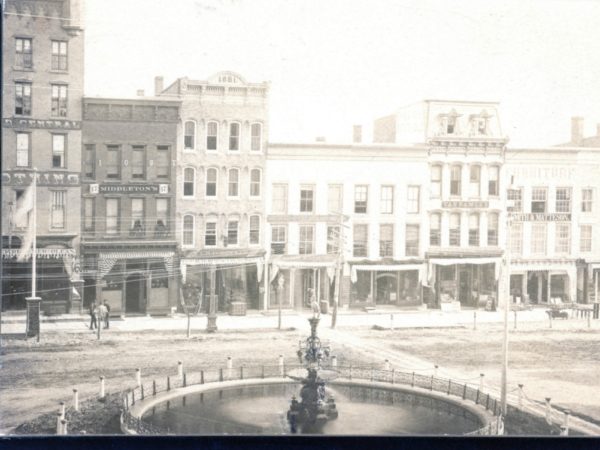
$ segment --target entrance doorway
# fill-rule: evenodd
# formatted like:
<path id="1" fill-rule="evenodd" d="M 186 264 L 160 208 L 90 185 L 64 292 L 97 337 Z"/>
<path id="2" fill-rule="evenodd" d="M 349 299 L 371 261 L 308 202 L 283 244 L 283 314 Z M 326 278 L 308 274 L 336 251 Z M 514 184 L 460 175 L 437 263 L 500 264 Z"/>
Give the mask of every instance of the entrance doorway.
<path id="1" fill-rule="evenodd" d="M 376 277 L 376 304 L 397 304 L 397 277 L 396 273 L 379 273 Z"/>
<path id="2" fill-rule="evenodd" d="M 529 272 L 528 276 L 527 289 L 527 293 L 529 297 L 531 303 L 537 304 L 542 303 L 546 303 L 548 300 L 548 272 L 542 271 L 537 272 Z"/>
<path id="3" fill-rule="evenodd" d="M 145 312 L 146 300 L 146 281 L 142 273 L 137 272 L 128 276 L 126 280 L 126 300 L 125 309 L 126 313 L 141 313 Z"/>
<path id="4" fill-rule="evenodd" d="M 459 301 L 461 304 L 461 306 L 472 306 L 473 300 L 472 302 L 471 281 L 471 275 L 470 270 L 462 269 L 459 272 L 459 276 L 458 280 L 459 286 Z"/>

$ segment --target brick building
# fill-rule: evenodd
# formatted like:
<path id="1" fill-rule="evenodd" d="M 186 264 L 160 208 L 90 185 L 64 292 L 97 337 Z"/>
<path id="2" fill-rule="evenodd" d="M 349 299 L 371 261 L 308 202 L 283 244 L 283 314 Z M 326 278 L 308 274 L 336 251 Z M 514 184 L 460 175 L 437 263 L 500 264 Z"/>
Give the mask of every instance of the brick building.
<path id="1" fill-rule="evenodd" d="M 80 284 L 78 270 L 80 223 L 78 215 L 68 214 L 69 211 L 80 211 L 80 197 L 81 102 L 83 86 L 83 26 L 81 12 L 82 2 L 78 0 L 6 0 L 3 4 L 3 43 L 2 178 L 2 257 L 3 261 L 2 276 L 3 309 L 25 309 L 25 296 L 31 295 L 31 261 L 17 262 L 16 255 L 27 226 L 27 219 L 21 223 L 13 223 L 12 212 L 23 199 L 24 190 L 32 183 L 34 170 L 37 174 L 37 295 L 42 298 L 42 309 L 47 312 L 80 311 Z"/>

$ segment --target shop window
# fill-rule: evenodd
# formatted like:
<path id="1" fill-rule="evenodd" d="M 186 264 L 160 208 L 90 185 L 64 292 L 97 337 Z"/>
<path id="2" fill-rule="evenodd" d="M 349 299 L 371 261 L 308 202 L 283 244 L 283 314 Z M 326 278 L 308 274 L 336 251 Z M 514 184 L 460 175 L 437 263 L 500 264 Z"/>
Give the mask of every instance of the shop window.
<path id="1" fill-rule="evenodd" d="M 462 167 L 459 165 L 452 165 L 450 172 L 450 195 L 455 196 L 461 196 L 461 187 Z"/>
<path id="2" fill-rule="evenodd" d="M 194 216 L 190 214 L 183 216 L 183 221 L 182 244 L 184 246 L 189 247 L 194 245 L 194 240 L 195 220 Z"/>
<path id="3" fill-rule="evenodd" d="M 499 166 L 490 166 L 488 169 L 488 196 L 498 196 L 500 191 L 499 184 Z"/>
<path id="4" fill-rule="evenodd" d="M 364 185 L 355 185 L 354 202 L 354 213 L 367 213 L 368 201 L 368 186 Z"/>
<path id="5" fill-rule="evenodd" d="M 63 134 L 52 134 L 52 168 L 65 168 L 66 140 L 66 136 Z"/>
<path id="6" fill-rule="evenodd" d="M 102 288 L 105 291 L 117 291 L 122 290 L 123 281 L 125 270 L 124 264 L 117 262 L 112 268 L 109 273 L 105 276 L 106 286 Z"/>
<path id="7" fill-rule="evenodd" d="M 120 204 L 120 200 L 115 198 L 107 198 L 106 201 L 106 233 L 110 235 L 117 235 L 119 232 L 119 218 Z"/>
<path id="8" fill-rule="evenodd" d="M 216 222 L 207 222 L 205 225 L 205 246 L 216 246 L 217 238 Z"/>
<path id="9" fill-rule="evenodd" d="M 51 116 L 56 117 L 67 117 L 67 85 L 60 85 L 52 84 L 51 87 Z"/>
<path id="10" fill-rule="evenodd" d="M 184 127 L 184 149 L 188 149 L 191 150 L 195 149 L 196 133 L 196 123 L 193 121 L 186 121 Z"/>
<path id="11" fill-rule="evenodd" d="M 580 252 L 592 252 L 592 225 L 580 225 Z"/>
<path id="12" fill-rule="evenodd" d="M 15 67 L 18 69 L 30 69 L 33 67 L 32 54 L 32 40 L 29 38 L 15 38 Z"/>
<path id="13" fill-rule="evenodd" d="M 217 169 L 213 168 L 208 168 L 206 172 L 206 180 L 205 193 L 206 197 L 216 197 L 217 193 L 217 179 L 218 173 Z"/>
<path id="14" fill-rule="evenodd" d="M 56 229 L 63 229 L 65 226 L 65 207 L 66 191 L 51 191 L 52 195 L 51 212 L 51 228 Z"/>
<path id="15" fill-rule="evenodd" d="M 107 153 L 107 163 L 105 164 L 106 174 L 107 179 L 121 179 L 121 151 L 119 145 L 108 145 L 106 155 Z"/>
<path id="16" fill-rule="evenodd" d="M 430 219 L 430 246 L 441 246 L 441 216 L 438 212 L 434 214 L 431 214 Z"/>
<path id="17" fill-rule="evenodd" d="M 144 198 L 131 198 L 131 218 L 130 235 L 139 237 L 144 236 L 145 226 L 145 217 Z"/>
<path id="18" fill-rule="evenodd" d="M 430 182 L 430 194 L 432 198 L 441 198 L 442 194 L 442 165 L 431 165 Z"/>
<path id="19" fill-rule="evenodd" d="M 380 236 L 379 241 L 380 257 L 393 257 L 393 250 L 394 242 L 393 240 L 394 228 L 392 224 L 380 224 Z"/>
<path id="20" fill-rule="evenodd" d="M 327 226 L 327 254 L 337 254 L 340 249 L 340 226 Z"/>
<path id="21" fill-rule="evenodd" d="M 570 224 L 566 223 L 556 223 L 555 244 L 555 253 L 561 253 L 566 254 L 570 252 L 570 244 L 571 240 L 570 231 Z"/>
<path id="22" fill-rule="evenodd" d="M 469 246 L 480 246 L 479 218 L 479 213 L 473 213 L 475 214 L 470 214 L 469 219 Z"/>
<path id="23" fill-rule="evenodd" d="M 420 213 L 420 186 L 408 186 L 407 193 L 407 213 Z"/>
<path id="24" fill-rule="evenodd" d="M 373 298 L 371 290 L 371 283 L 372 271 L 364 271 L 360 270 L 362 271 L 357 271 L 357 281 L 352 286 L 354 296 L 354 300 L 360 302 L 373 302 Z"/>
<path id="25" fill-rule="evenodd" d="M 16 165 L 19 167 L 28 167 L 30 158 L 30 133 L 22 132 L 16 132 Z"/>
<path id="26" fill-rule="evenodd" d="M 508 209 L 509 212 L 522 212 L 522 189 L 519 188 L 515 189 L 507 189 L 507 199 L 513 204 Z"/>
<path id="27" fill-rule="evenodd" d="M 272 189 L 272 214 L 287 214 L 287 196 L 288 198 L 287 185 L 285 184 L 273 184 Z"/>
<path id="28" fill-rule="evenodd" d="M 228 221 L 227 230 L 227 245 L 238 245 L 238 232 L 239 222 L 236 220 L 231 220 L 233 221 Z"/>
<path id="29" fill-rule="evenodd" d="M 300 194 L 300 212 L 314 212 L 314 186 L 305 185 L 301 187 Z"/>
<path id="30" fill-rule="evenodd" d="M 499 217 L 498 213 L 489 213 L 488 216 L 487 242 L 488 246 L 497 246 L 498 244 Z"/>
<path id="31" fill-rule="evenodd" d="M 239 197 L 239 170 L 234 168 L 235 169 L 229 169 L 228 174 L 228 197 Z"/>
<path id="32" fill-rule="evenodd" d="M 300 228 L 299 253 L 300 254 L 314 254 L 314 226 L 310 225 L 301 225 Z"/>
<path id="33" fill-rule="evenodd" d="M 137 145 L 132 147 L 132 161 L 131 165 L 132 177 L 134 179 L 141 180 L 145 179 L 146 155 L 146 147 Z"/>
<path id="34" fill-rule="evenodd" d="M 229 151 L 239 151 L 240 131 L 240 124 L 236 122 L 232 122 L 234 123 L 230 123 L 229 130 Z"/>
<path id="35" fill-rule="evenodd" d="M 254 216 L 250 216 L 249 225 L 249 243 L 252 245 L 256 245 L 260 243 L 260 216 L 256 215 L 252 215 Z"/>
<path id="36" fill-rule="evenodd" d="M 15 82 L 15 115 L 29 116 L 31 115 L 32 101 L 32 87 L 31 83 L 21 82 Z"/>
<path id="37" fill-rule="evenodd" d="M 183 193 L 183 197 L 194 197 L 195 173 L 195 169 L 191 168 L 184 168 Z"/>
<path id="38" fill-rule="evenodd" d="M 68 67 L 68 46 L 66 41 L 51 41 L 51 69 L 53 70 L 66 71 Z"/>
<path id="39" fill-rule="evenodd" d="M 206 146 L 207 150 L 212 151 L 217 151 L 218 135 L 218 122 L 212 121 L 207 123 L 207 139 Z"/>
<path id="40" fill-rule="evenodd" d="M 368 224 L 354 224 L 353 231 L 353 256 L 358 257 L 368 257 Z"/>
<path id="41" fill-rule="evenodd" d="M 83 223 L 84 231 L 94 231 L 95 227 L 95 199 L 87 197 L 88 198 L 84 198 L 84 219 Z"/>
<path id="42" fill-rule="evenodd" d="M 393 186 L 381 186 L 380 210 L 381 214 L 392 214 L 393 212 L 394 189 Z"/>
<path id="43" fill-rule="evenodd" d="M 582 191 L 581 212 L 592 212 L 593 198 L 593 189 L 591 188 L 583 188 Z"/>
<path id="44" fill-rule="evenodd" d="M 261 193 L 261 169 L 252 169 L 250 172 L 250 197 L 260 197 Z"/>
<path id="45" fill-rule="evenodd" d="M 96 146 L 93 144 L 86 144 L 84 147 L 84 172 L 83 174 L 85 178 L 90 179 L 94 179 L 95 177 Z"/>
<path id="46" fill-rule="evenodd" d="M 328 186 L 328 213 L 342 213 L 342 201 L 343 189 L 342 185 L 338 184 L 332 184 Z"/>
<path id="47" fill-rule="evenodd" d="M 470 173 L 469 184 L 469 196 L 472 197 L 477 198 L 480 196 L 481 186 L 481 166 L 475 165 L 471 165 L 469 169 Z"/>
<path id="48" fill-rule="evenodd" d="M 535 255 L 543 255 L 546 253 L 547 237 L 547 227 L 545 223 L 533 223 L 531 229 L 531 253 Z"/>
<path id="49" fill-rule="evenodd" d="M 170 147 L 163 145 L 157 146 L 156 163 L 156 177 L 159 179 L 168 179 L 170 176 Z"/>
<path id="50" fill-rule="evenodd" d="M 169 276 L 164 264 L 165 263 L 159 262 L 155 263 L 150 263 L 150 270 L 151 286 L 153 289 L 160 288 L 169 288 Z"/>
<path id="51" fill-rule="evenodd" d="M 571 213 L 571 188 L 565 187 L 557 187 L 556 190 L 556 200 L 555 209 L 557 213 Z"/>
<path id="52" fill-rule="evenodd" d="M 287 227 L 283 225 L 276 225 L 272 226 L 271 239 L 271 254 L 286 254 L 287 234 Z"/>
<path id="53" fill-rule="evenodd" d="M 546 213 L 547 209 L 546 207 L 547 197 L 547 188 L 532 188 L 531 213 Z"/>
<path id="54" fill-rule="evenodd" d="M 419 256 L 419 234 L 420 232 L 419 225 L 411 224 L 406 224 L 405 243 L 405 256 Z"/>
<path id="55" fill-rule="evenodd" d="M 449 246 L 460 246 L 461 224 L 461 215 L 458 213 L 452 213 L 449 217 Z"/>
<path id="56" fill-rule="evenodd" d="M 261 151 L 262 147 L 262 123 L 253 123 L 251 126 L 251 151 Z"/>
<path id="57" fill-rule="evenodd" d="M 520 222 L 514 222 L 510 227 L 510 250 L 513 255 L 522 255 L 523 239 L 523 224 Z"/>

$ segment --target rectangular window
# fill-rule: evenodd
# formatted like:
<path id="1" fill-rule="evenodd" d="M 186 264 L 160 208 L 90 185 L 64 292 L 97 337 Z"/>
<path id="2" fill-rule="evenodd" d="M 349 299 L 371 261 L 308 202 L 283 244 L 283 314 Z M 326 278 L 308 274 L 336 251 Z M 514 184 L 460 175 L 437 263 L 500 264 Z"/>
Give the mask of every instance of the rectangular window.
<path id="1" fill-rule="evenodd" d="M 156 163 L 155 161 L 156 169 L 156 177 L 160 179 L 166 179 L 170 178 L 170 146 L 157 146 Z"/>
<path id="2" fill-rule="evenodd" d="M 15 64 L 16 68 L 21 69 L 30 69 L 33 67 L 32 58 L 32 40 L 29 38 L 15 38 Z"/>
<path id="3" fill-rule="evenodd" d="M 488 246 L 497 246 L 498 244 L 499 217 L 497 213 L 490 213 L 488 216 L 487 239 Z"/>
<path id="4" fill-rule="evenodd" d="M 452 213 L 449 217 L 449 246 L 460 246 L 461 224 L 461 215 L 458 213 Z"/>
<path id="5" fill-rule="evenodd" d="M 558 213 L 571 213 L 571 188 L 565 187 L 556 187 L 556 202 L 555 207 L 556 207 L 555 211 Z"/>
<path id="6" fill-rule="evenodd" d="M 368 224 L 354 224 L 353 231 L 353 256 L 358 257 L 368 257 Z"/>
<path id="7" fill-rule="evenodd" d="M 52 168 L 65 168 L 65 156 L 66 150 L 65 148 L 66 136 L 62 134 L 52 134 Z"/>
<path id="8" fill-rule="evenodd" d="M 420 186 L 408 186 L 407 193 L 407 213 L 419 213 L 420 209 Z"/>
<path id="9" fill-rule="evenodd" d="M 565 254 L 570 252 L 570 245 L 571 241 L 570 232 L 570 224 L 566 223 L 556 223 L 555 244 L 555 252 L 558 253 L 565 253 Z"/>
<path id="10" fill-rule="evenodd" d="M 186 121 L 184 125 L 184 149 L 195 149 L 195 134 L 196 126 L 195 122 L 191 121 Z"/>
<path id="11" fill-rule="evenodd" d="M 480 246 L 479 220 L 479 214 L 471 214 L 469 217 L 469 246 Z"/>
<path id="12" fill-rule="evenodd" d="M 328 186 L 328 213 L 342 213 L 342 198 L 343 192 L 342 185 L 338 184 L 332 184 Z"/>
<path id="13" fill-rule="evenodd" d="M 231 151 L 235 151 L 239 150 L 240 132 L 240 124 L 235 122 L 230 124 L 230 126 L 229 131 L 230 129 L 229 138 L 229 150 Z"/>
<path id="14" fill-rule="evenodd" d="M 314 186 L 302 185 L 300 191 L 300 212 L 314 212 Z"/>
<path id="15" fill-rule="evenodd" d="M 206 178 L 205 195 L 208 197 L 216 197 L 217 193 L 217 169 L 213 168 L 209 168 L 206 172 Z"/>
<path id="16" fill-rule="evenodd" d="M 272 192 L 272 214 L 287 214 L 287 199 L 288 195 L 287 190 L 287 184 L 274 184 Z"/>
<path id="17" fill-rule="evenodd" d="M 431 167 L 430 190 L 431 188 L 430 194 L 432 198 L 441 198 L 442 194 L 442 165 L 434 165 Z"/>
<path id="18" fill-rule="evenodd" d="M 239 225 L 238 221 L 230 221 L 228 222 L 227 233 L 227 244 L 230 245 L 238 245 L 238 225 Z"/>
<path id="19" fill-rule="evenodd" d="M 393 257 L 393 252 L 394 240 L 393 242 L 394 226 L 391 224 L 381 224 L 380 228 L 379 247 L 380 257 Z"/>
<path id="20" fill-rule="evenodd" d="M 299 251 L 299 254 L 313 254 L 314 250 L 314 227 L 311 225 L 301 225 L 300 228 Z"/>
<path id="21" fill-rule="evenodd" d="M 580 252 L 592 252 L 592 225 L 580 225 Z"/>
<path id="22" fill-rule="evenodd" d="M 237 197 L 239 194 L 239 169 L 230 169 L 228 176 L 228 197 Z"/>
<path id="23" fill-rule="evenodd" d="M 547 225 L 544 223 L 533 223 L 531 230 L 531 253 L 535 255 L 542 255 L 546 253 L 547 239 Z"/>
<path id="24" fill-rule="evenodd" d="M 155 236 L 158 237 L 164 237 L 168 236 L 169 228 L 169 199 L 165 198 L 156 198 L 156 213 Z"/>
<path id="25" fill-rule="evenodd" d="M 469 196 L 477 198 L 480 197 L 481 188 L 481 167 L 477 165 L 471 165 L 470 168 L 469 191 Z"/>
<path id="26" fill-rule="evenodd" d="M 441 214 L 432 214 L 430 217 L 430 246 L 441 246 Z"/>
<path id="27" fill-rule="evenodd" d="M 16 132 L 16 165 L 19 167 L 29 167 L 30 143 L 30 134 L 28 133 Z"/>
<path id="28" fill-rule="evenodd" d="M 368 186 L 364 185 L 355 185 L 354 200 L 354 213 L 367 213 L 368 205 Z"/>
<path id="29" fill-rule="evenodd" d="M 51 228 L 56 229 L 61 229 L 65 227 L 65 203 L 66 191 L 52 191 L 51 219 Z"/>
<path id="30" fill-rule="evenodd" d="M 450 195 L 455 196 L 461 196 L 461 188 L 462 166 L 456 165 L 451 167 L 450 176 Z"/>
<path id="31" fill-rule="evenodd" d="M 498 196 L 500 191 L 499 184 L 499 166 L 490 166 L 488 169 L 488 196 Z"/>
<path id="32" fill-rule="evenodd" d="M 193 197 L 195 190 L 195 170 L 192 168 L 184 168 L 183 191 L 183 197 Z"/>
<path id="33" fill-rule="evenodd" d="M 406 224 L 405 243 L 405 256 L 419 256 L 419 236 L 420 230 L 419 225 L 411 224 Z"/>
<path id="34" fill-rule="evenodd" d="M 519 188 L 515 189 L 507 189 L 507 198 L 512 205 L 508 207 L 508 212 L 522 212 L 522 189 Z"/>
<path id="35" fill-rule="evenodd" d="M 260 216 L 255 215 L 250 217 L 249 224 L 249 243 L 252 245 L 256 245 L 260 243 Z"/>
<path id="36" fill-rule="evenodd" d="M 83 225 L 85 231 L 93 231 L 95 228 L 95 198 L 84 198 L 84 221 Z"/>
<path id="37" fill-rule="evenodd" d="M 392 214 L 393 212 L 394 186 L 381 186 L 380 210 L 381 214 Z"/>
<path id="38" fill-rule="evenodd" d="M 283 225 L 278 225 L 276 226 L 272 226 L 271 246 L 271 250 L 272 254 L 286 254 L 287 232 L 287 227 Z"/>
<path id="39" fill-rule="evenodd" d="M 142 180 L 146 177 L 145 173 L 146 161 L 146 148 L 143 146 L 132 146 L 132 159 L 131 163 L 132 177 L 134 179 Z"/>
<path id="40" fill-rule="evenodd" d="M 513 255 L 522 255 L 523 239 L 523 226 L 522 222 L 514 222 L 510 227 L 510 250 Z"/>
<path id="41" fill-rule="evenodd" d="M 15 115 L 30 116 L 32 107 L 32 87 L 31 83 L 21 82 L 15 82 Z"/>
<path id="42" fill-rule="evenodd" d="M 95 174 L 96 148 L 94 144 L 86 144 L 84 147 L 84 177 L 88 179 L 95 179 Z"/>
<path id="43" fill-rule="evenodd" d="M 58 85 L 54 83 L 51 87 L 51 116 L 56 117 L 67 117 L 67 85 L 62 84 Z"/>
<path id="44" fill-rule="evenodd" d="M 260 197 L 261 193 L 261 173 L 260 169 L 252 169 L 250 172 L 250 197 Z"/>
<path id="45" fill-rule="evenodd" d="M 183 216 L 182 245 L 188 247 L 193 246 L 195 238 L 194 234 L 195 228 L 195 217 L 190 214 Z"/>
<path id="46" fill-rule="evenodd" d="M 107 145 L 107 153 L 106 174 L 107 179 L 120 179 L 121 175 L 121 156 L 120 147 L 117 145 Z"/>
<path id="47" fill-rule="evenodd" d="M 108 198 L 106 201 L 106 233 L 111 235 L 115 235 L 119 233 L 119 217 L 120 203 L 119 199 L 112 198 Z"/>
<path id="48" fill-rule="evenodd" d="M 216 246 L 217 236 L 216 226 L 216 222 L 207 222 L 205 226 L 205 246 Z"/>
<path id="49" fill-rule="evenodd" d="M 251 151 L 261 151 L 262 147 L 262 125 L 259 123 L 254 123 L 251 127 Z"/>
<path id="50" fill-rule="evenodd" d="M 67 42 L 65 41 L 52 41 L 51 45 L 52 55 L 51 65 L 51 69 L 54 70 L 66 71 L 68 67 Z"/>
<path id="51" fill-rule="evenodd" d="M 593 198 L 593 189 L 589 188 L 586 188 L 582 189 L 582 195 L 581 212 L 592 212 Z"/>
<path id="52" fill-rule="evenodd" d="M 547 192 L 547 188 L 532 188 L 531 213 L 546 213 Z"/>
<path id="53" fill-rule="evenodd" d="M 218 122 L 208 122 L 207 127 L 207 150 L 217 151 L 218 133 Z"/>
<path id="54" fill-rule="evenodd" d="M 327 254 L 337 254 L 340 249 L 340 227 L 334 225 L 327 227 Z"/>
<path id="55" fill-rule="evenodd" d="M 143 235 L 145 227 L 144 202 L 144 198 L 131 198 L 131 223 L 130 228 L 131 234 L 136 235 Z"/>

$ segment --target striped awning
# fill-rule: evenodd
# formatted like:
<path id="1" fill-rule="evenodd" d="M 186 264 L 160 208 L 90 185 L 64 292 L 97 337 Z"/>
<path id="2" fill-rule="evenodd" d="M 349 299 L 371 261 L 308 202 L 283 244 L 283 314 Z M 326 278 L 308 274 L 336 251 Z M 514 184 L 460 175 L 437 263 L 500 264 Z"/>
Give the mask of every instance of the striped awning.
<path id="1" fill-rule="evenodd" d="M 121 259 L 153 258 L 162 258 L 169 276 L 173 276 L 174 260 L 175 253 L 166 251 L 125 251 L 121 252 L 110 252 L 100 253 L 98 256 L 98 276 L 101 278 L 108 274 L 116 262 Z"/>
<path id="2" fill-rule="evenodd" d="M 264 261 L 264 257 L 244 257 L 240 258 L 182 258 L 180 262 L 180 269 L 184 283 L 186 281 L 187 267 L 190 266 L 213 267 L 219 267 L 223 268 L 240 266 L 244 266 L 252 264 L 256 264 L 257 270 L 257 278 L 259 282 L 262 280 L 262 272 Z"/>

